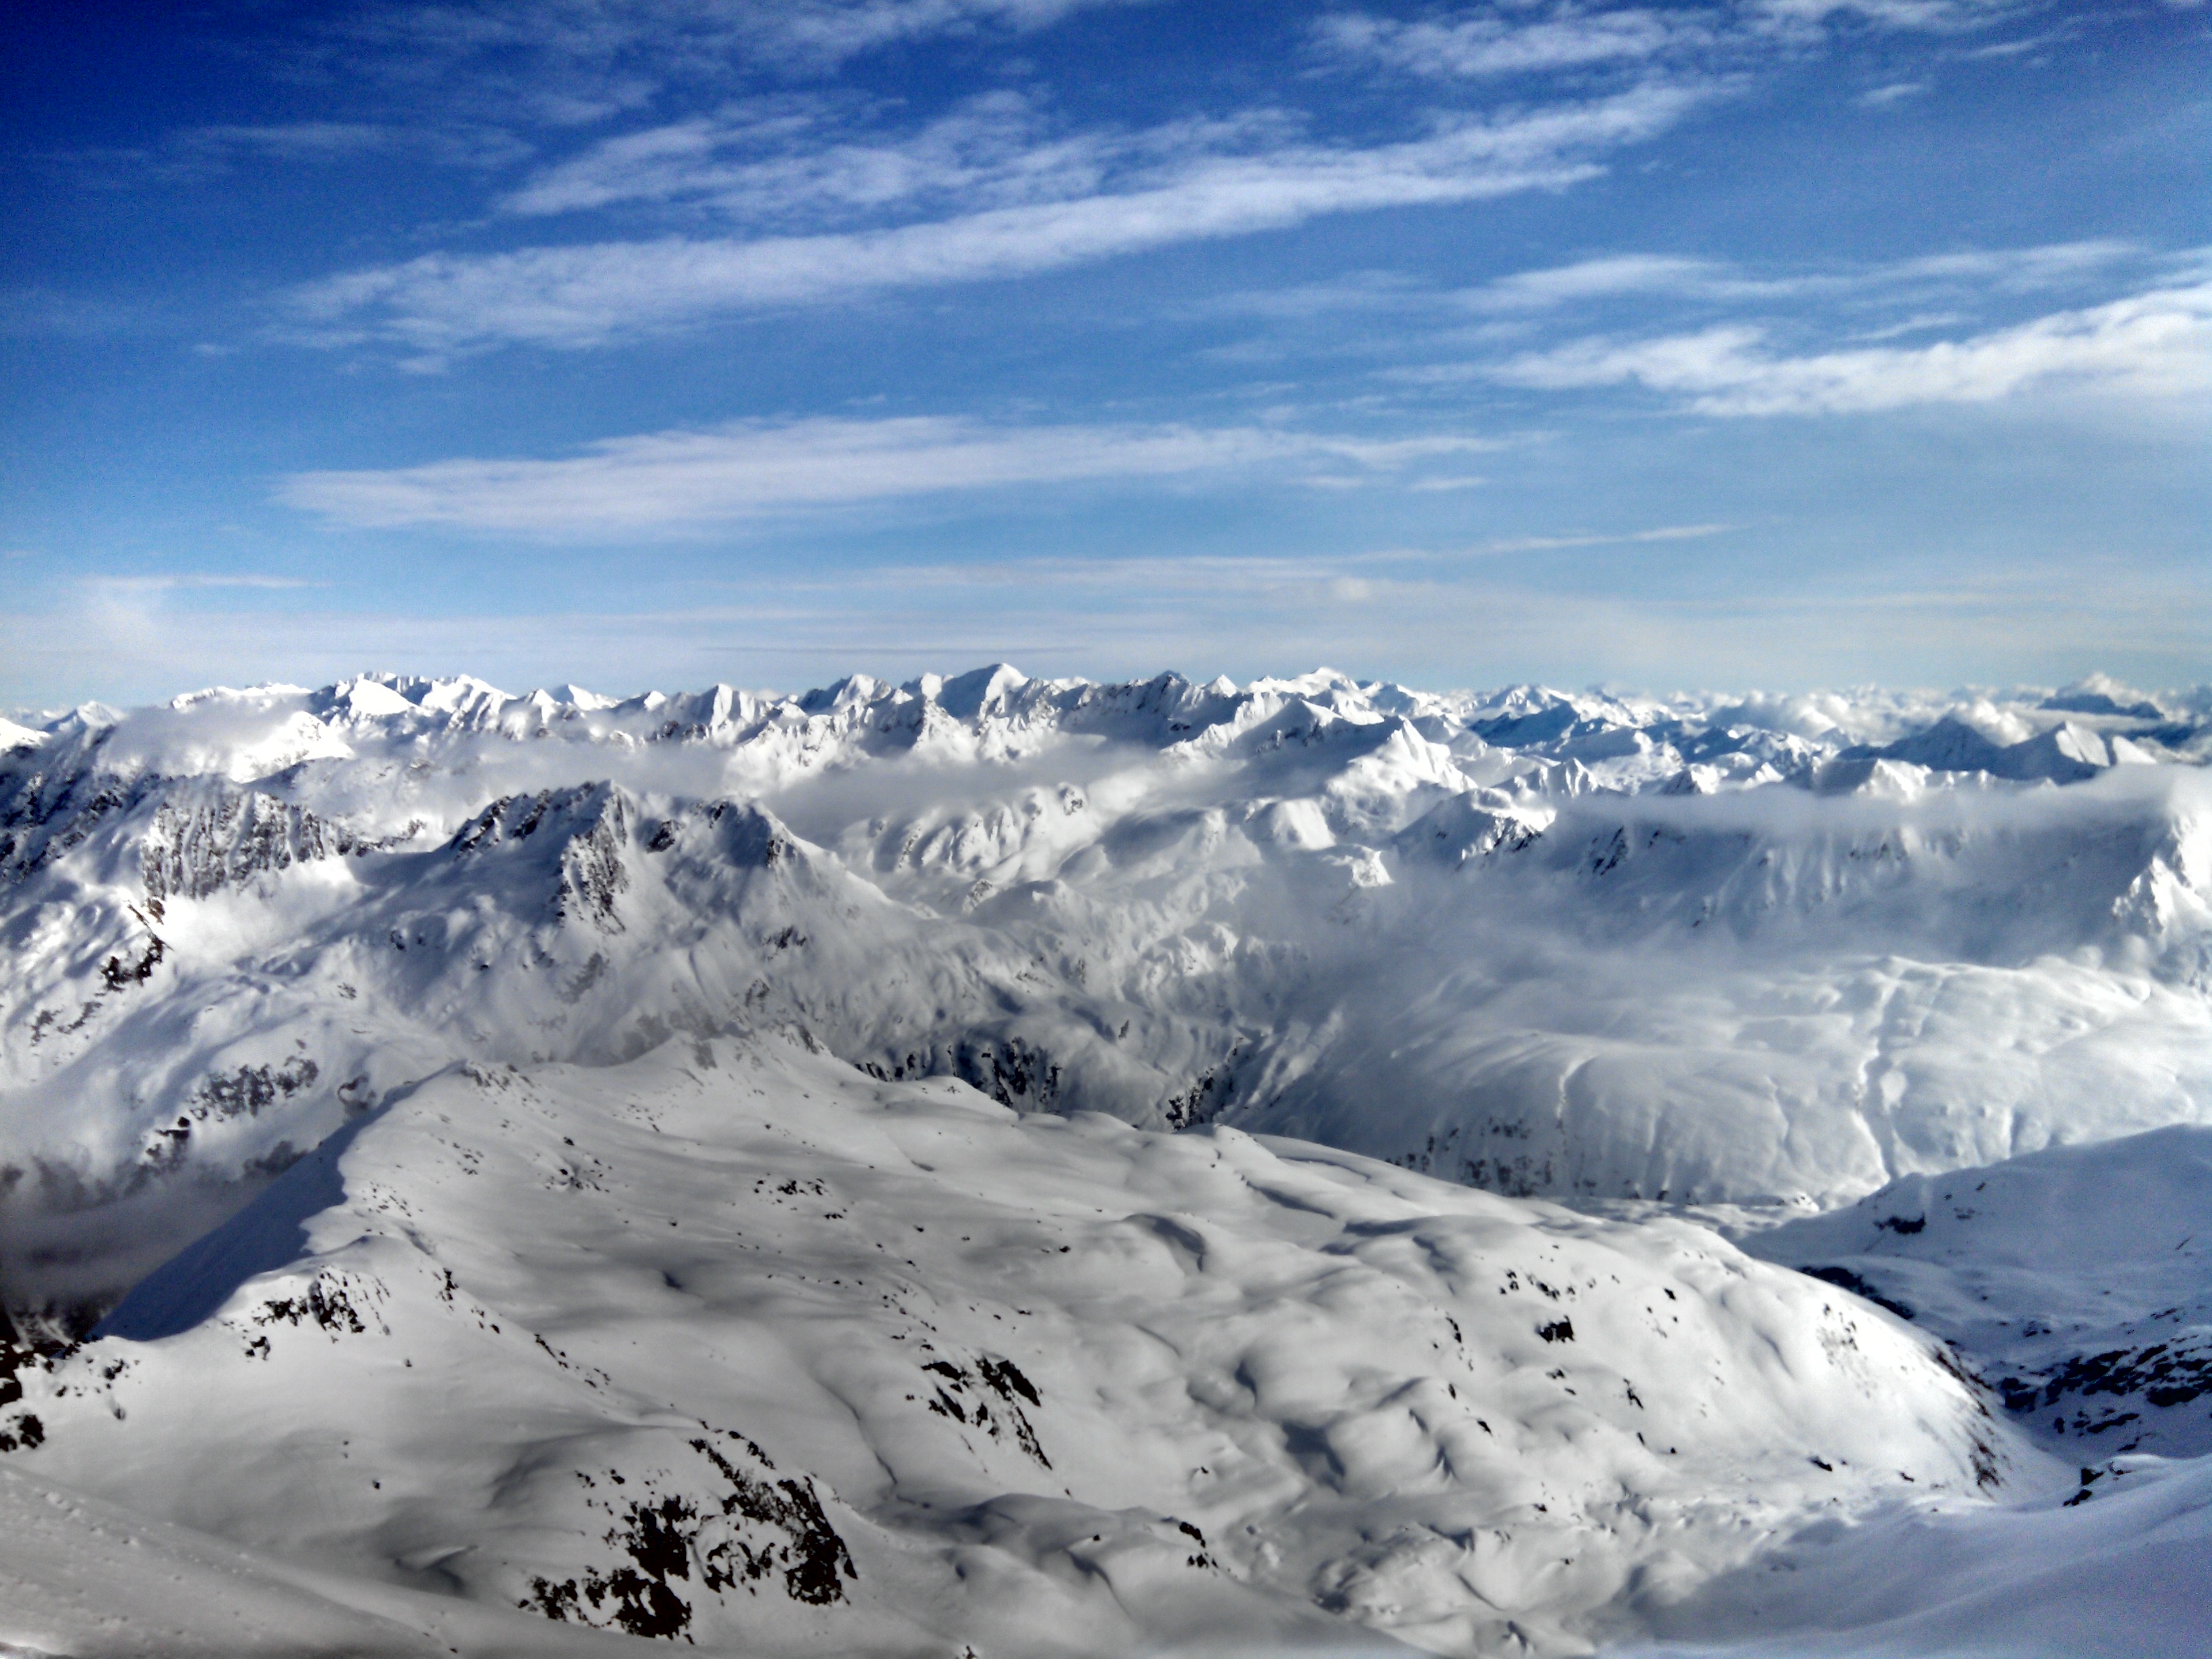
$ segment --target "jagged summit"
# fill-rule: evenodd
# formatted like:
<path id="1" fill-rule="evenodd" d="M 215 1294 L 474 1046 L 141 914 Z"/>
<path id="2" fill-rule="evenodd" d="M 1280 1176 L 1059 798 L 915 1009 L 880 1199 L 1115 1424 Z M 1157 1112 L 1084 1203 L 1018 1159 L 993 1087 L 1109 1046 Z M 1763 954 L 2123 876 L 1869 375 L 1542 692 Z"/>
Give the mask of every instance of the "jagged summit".
<path id="1" fill-rule="evenodd" d="M 2101 673 L 2094 673 L 2045 697 L 2039 705 L 2045 709 L 2161 721 L 2169 716 L 2158 702 Z"/>
<path id="2" fill-rule="evenodd" d="M 1325 669 L 1288 678 L 1197 684 L 1171 674 L 1120 685 L 1030 678 L 1000 663 L 949 678 L 928 673 L 898 686 L 863 674 L 791 696 L 729 688 L 611 698 L 570 685 L 513 695 L 468 676 L 441 680 L 374 672 L 313 690 L 282 685 L 189 692 L 160 710 L 117 711 L 93 704 L 40 724 L 10 723 L 0 748 L 101 745 L 105 767 L 205 771 L 204 757 L 166 745 L 188 726 L 198 743 L 238 745 L 230 769 L 245 775 L 313 757 L 318 741 L 457 739 L 469 732 L 603 744 L 676 741 L 755 749 L 774 746 L 773 732 L 803 726 L 831 764 L 870 734 L 1005 746 L 1042 731 L 1166 743 L 1206 726 L 1258 724 L 1294 704 L 1356 721 L 1401 717 L 1464 760 L 1501 748 L 1522 759 L 1589 768 L 1601 787 L 1632 791 L 1665 787 L 1691 767 L 1748 755 L 1786 778 L 1803 778 L 1823 759 L 1888 757 L 1941 772 L 2070 781 L 2127 760 L 2203 760 L 2212 740 L 2212 719 L 2169 709 L 2096 676 L 2063 691 L 1945 700 L 1866 691 L 1786 698 L 1710 695 L 1644 701 L 1522 684 L 1489 693 L 1430 693 Z M 1753 764 L 1717 781 L 1771 781 Z M 2175 708 L 2194 707 L 2193 694 L 2172 697 Z"/>

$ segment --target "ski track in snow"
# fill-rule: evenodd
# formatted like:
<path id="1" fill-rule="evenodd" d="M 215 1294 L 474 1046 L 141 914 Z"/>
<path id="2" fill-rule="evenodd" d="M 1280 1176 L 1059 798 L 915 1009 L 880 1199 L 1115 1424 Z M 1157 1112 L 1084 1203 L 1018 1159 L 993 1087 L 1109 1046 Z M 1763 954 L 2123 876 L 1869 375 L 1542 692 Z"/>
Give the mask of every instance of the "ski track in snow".
<path id="1" fill-rule="evenodd" d="M 0 733 L 0 1271 L 22 1329 L 0 1337 L 0 1652 L 598 1651 L 657 1635 L 734 1652 L 1030 1653 L 1373 1648 L 1568 1653 L 1661 1640 L 1670 1653 L 1796 1651 L 2189 1652 L 2201 1648 L 2212 1316 L 2197 1279 L 2212 1183 L 2212 693 L 2145 698 L 2099 681 L 2053 695 L 1632 700 L 1540 690 L 1438 696 L 1325 673 L 1247 686 L 1030 681 L 1003 667 L 949 680 L 630 700 L 381 677 L 24 720 Z"/>

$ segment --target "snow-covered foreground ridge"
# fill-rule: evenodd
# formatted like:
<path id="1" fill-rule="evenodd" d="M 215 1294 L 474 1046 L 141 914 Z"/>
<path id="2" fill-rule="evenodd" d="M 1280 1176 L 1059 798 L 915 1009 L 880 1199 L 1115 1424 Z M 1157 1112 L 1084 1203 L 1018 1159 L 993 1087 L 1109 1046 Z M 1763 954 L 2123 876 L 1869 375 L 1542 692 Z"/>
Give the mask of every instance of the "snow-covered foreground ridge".
<path id="1" fill-rule="evenodd" d="M 1159 1648 L 1569 1653 L 1647 1628 L 1705 1583 L 1805 1525 L 2032 1493 L 2052 1477 L 1928 1336 L 1816 1279 L 1753 1261 L 1686 1223 L 1620 1224 L 1452 1186 L 1364 1158 L 1216 1127 L 1182 1135 L 1007 1110 L 955 1080 L 882 1082 L 782 1037 L 673 1043 L 620 1067 L 456 1068 L 402 1093 L 292 1169 L 243 1213 L 141 1285 L 88 1345 L 11 1361 L 0 1407 L 0 1642 L 76 1654 L 161 1651 L 560 1652 L 579 1626 L 763 1653 L 1120 1654 Z"/>
<path id="2" fill-rule="evenodd" d="M 1004 667 L 895 687 L 859 678 L 802 696 L 504 695 L 480 683 L 368 677 L 326 688 L 207 691 L 126 714 L 94 708 L 0 730 L 0 1267 L 15 1304 L 100 1302 L 235 1204 L 210 1182 L 263 1178 L 358 1115 L 453 1062 L 602 1065 L 732 1030 L 787 1030 L 886 1079 L 957 1078 L 1012 1107 L 1293 1133 L 1509 1194 L 1833 1204 L 1907 1176 L 2212 1115 L 2212 689 L 2153 701 L 2112 685 L 1948 702 L 1884 694 L 1638 702 L 1538 690 L 1440 696 L 1325 674 L 1252 684 L 1037 682 Z"/>

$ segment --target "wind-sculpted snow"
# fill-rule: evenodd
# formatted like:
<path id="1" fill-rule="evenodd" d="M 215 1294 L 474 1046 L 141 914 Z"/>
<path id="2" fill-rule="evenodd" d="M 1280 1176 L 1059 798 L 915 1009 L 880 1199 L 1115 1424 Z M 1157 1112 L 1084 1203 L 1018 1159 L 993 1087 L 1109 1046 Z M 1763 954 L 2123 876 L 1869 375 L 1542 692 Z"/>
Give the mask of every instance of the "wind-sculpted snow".
<path id="1" fill-rule="evenodd" d="M 77 1322 L 353 1114 L 453 1062 L 608 1064 L 743 1024 L 792 1029 L 885 1079 L 957 1078 L 1019 1109 L 1099 1110 L 1142 1126 L 1218 1122 L 1302 1135 L 1509 1194 L 1834 1204 L 1905 1176 L 2212 1115 L 2212 692 L 2144 696 L 2097 680 L 2057 693 L 1928 700 L 1885 693 L 1641 701 L 1534 689 L 1438 696 L 1324 674 L 1252 684 L 1037 682 L 1003 667 L 896 687 L 860 677 L 794 698 L 714 690 L 617 702 L 572 689 L 512 698 L 480 682 L 367 678 L 323 689 L 199 692 L 162 708 L 19 721 L 0 768 L 0 1267 L 13 1305 Z"/>
<path id="2" fill-rule="evenodd" d="M 29 1512 L 0 1639 L 56 1651 L 414 1651 L 433 1632 L 462 1652 L 535 1651 L 529 1632 L 591 1627 L 735 1652 L 1116 1654 L 1187 1644 L 1257 1652 L 1398 1640 L 1443 1654 L 1579 1652 L 1650 1620 L 1806 1522 L 1967 1505 L 2046 1479 L 1937 1342 L 1826 1284 L 1753 1261 L 1688 1224 L 1620 1224 L 1445 1184 L 1352 1156 L 1218 1127 L 1176 1136 L 1091 1116 L 1018 1115 L 955 1080 L 883 1082 L 788 1039 L 738 1035 L 670 1045 L 620 1067 L 454 1068 L 400 1094 L 293 1169 L 236 1218 L 145 1281 L 82 1346 L 9 1347 L 0 1410 L 3 1517 Z M 104 1606 L 70 1596 L 117 1531 L 149 1540 Z M 177 1586 L 157 1613 L 142 1610 L 143 1571 Z M 362 1610 L 352 1632 L 330 1635 L 331 1602 Z"/>

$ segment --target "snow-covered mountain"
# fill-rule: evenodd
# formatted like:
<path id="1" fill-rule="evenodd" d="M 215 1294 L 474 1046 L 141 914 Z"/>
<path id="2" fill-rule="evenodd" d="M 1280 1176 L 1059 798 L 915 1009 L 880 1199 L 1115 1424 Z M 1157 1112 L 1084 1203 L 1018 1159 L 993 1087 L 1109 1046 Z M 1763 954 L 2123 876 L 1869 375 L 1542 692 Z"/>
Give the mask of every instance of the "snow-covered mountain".
<path id="1" fill-rule="evenodd" d="M 1036 682 L 1001 667 L 951 680 L 629 700 L 383 678 L 18 719 L 0 770 L 0 1652 L 611 1653 L 654 1638 L 748 1655 L 1428 1650 L 1445 1654 L 2197 1650 L 2212 1517 L 2197 1229 L 2212 1183 L 2212 694 L 2144 696 L 2103 682 L 2000 698 L 1435 696 L 1326 674 L 1251 685 Z"/>
<path id="2" fill-rule="evenodd" d="M 1252 684 L 1037 682 L 1004 667 L 896 687 L 860 678 L 796 697 L 713 691 L 616 702 L 571 688 L 511 698 L 481 683 L 368 677 L 325 689 L 203 692 L 126 714 L 96 708 L 21 723 L 0 770 L 0 1180 L 7 1183 L 0 1255 L 15 1304 L 98 1305 L 275 1171 L 357 1113 L 452 1062 L 610 1064 L 677 1038 L 786 1025 L 883 1078 L 957 1077 L 1014 1107 L 1293 1133 L 1509 1194 L 1833 1204 L 1904 1176 L 2212 1115 L 2212 695 L 2145 697 L 2100 681 L 2059 694 L 1930 701 L 1892 695 L 1638 701 L 1541 690 L 1441 696 L 1326 674 Z"/>
<path id="3" fill-rule="evenodd" d="M 2212 1128 L 2178 1126 L 2100 1144 L 2052 1148 L 1985 1168 L 1904 1178 L 1847 1209 L 1796 1221 L 1747 1240 L 1751 1252 L 1850 1288 L 1978 1355 L 2008 1407 L 2054 1449 L 2089 1466 L 2140 1449 L 2201 1459 L 2212 1454 Z M 2100 1474 L 2084 1467 L 2085 1487 Z"/>
<path id="4" fill-rule="evenodd" d="M 230 1620 L 301 1627 L 251 1581 L 300 1574 L 321 1602 L 374 1612 L 397 1653 L 419 1632 L 470 1652 L 575 1626 L 766 1652 L 1104 1654 L 1213 1639 L 1247 1651 L 1353 1643 L 1363 1631 L 1442 1653 L 1583 1652 L 1809 1521 L 2051 1486 L 2053 1478 L 1929 1337 L 1816 1279 L 1754 1261 L 1689 1224 L 1624 1225 L 1442 1183 L 1376 1162 L 1217 1127 L 1182 1136 L 1008 1110 L 956 1080 L 884 1081 L 775 1036 L 671 1043 L 623 1066 L 451 1069 L 374 1109 L 132 1293 L 88 1346 L 20 1360 L 0 1429 L 22 1480 L 223 1539 L 247 1552 L 246 1583 L 200 1569 L 165 1591 L 192 1636 Z M 0 1618 L 0 1639 L 76 1638 L 87 1619 L 47 1567 Z M 52 1553 L 82 1566 L 87 1541 L 64 1534 Z"/>

